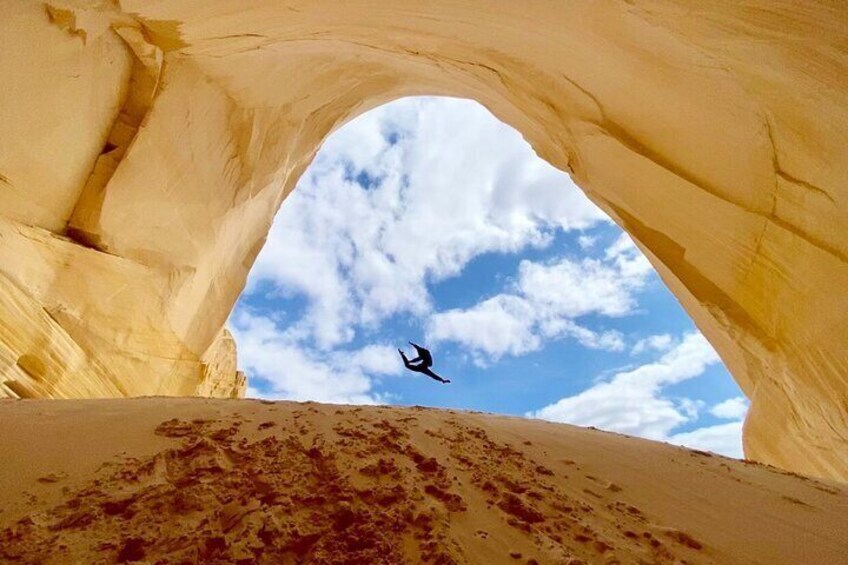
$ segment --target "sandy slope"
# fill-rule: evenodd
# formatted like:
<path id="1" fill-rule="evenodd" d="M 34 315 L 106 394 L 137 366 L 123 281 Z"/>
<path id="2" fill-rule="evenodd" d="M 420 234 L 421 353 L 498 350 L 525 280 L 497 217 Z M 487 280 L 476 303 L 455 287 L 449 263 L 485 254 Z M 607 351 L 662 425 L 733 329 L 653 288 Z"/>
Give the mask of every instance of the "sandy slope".
<path id="1" fill-rule="evenodd" d="M 356 563 L 686 563 L 848 564 L 848 490 L 845 486 L 798 477 L 766 467 L 598 431 L 513 418 L 415 408 L 352 407 L 278 402 L 151 398 L 132 400 L 51 401 L 0 401 L 0 561 L 31 563 L 191 562 Z"/>

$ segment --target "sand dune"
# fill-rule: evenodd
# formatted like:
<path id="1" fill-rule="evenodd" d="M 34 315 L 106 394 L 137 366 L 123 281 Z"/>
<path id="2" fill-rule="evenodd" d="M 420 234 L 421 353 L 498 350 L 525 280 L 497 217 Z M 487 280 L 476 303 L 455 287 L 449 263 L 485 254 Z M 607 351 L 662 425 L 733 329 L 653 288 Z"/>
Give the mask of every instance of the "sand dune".
<path id="1" fill-rule="evenodd" d="M 359 407 L 257 401 L 147 398 L 132 400 L 47 401 L 1 401 L 2 457 L 0 464 L 0 561 L 15 563 L 323 563 L 392 564 L 402 563 L 641 564 L 687 563 L 848 564 L 848 490 L 842 485 L 809 479 L 760 465 L 608 433 L 515 418 L 417 408 Z"/>

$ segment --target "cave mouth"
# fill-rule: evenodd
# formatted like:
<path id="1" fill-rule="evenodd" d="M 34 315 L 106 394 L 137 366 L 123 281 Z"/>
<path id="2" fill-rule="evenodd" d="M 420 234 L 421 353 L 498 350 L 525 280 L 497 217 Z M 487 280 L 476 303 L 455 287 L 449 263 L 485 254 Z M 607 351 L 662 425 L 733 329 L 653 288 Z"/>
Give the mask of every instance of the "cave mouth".
<path id="1" fill-rule="evenodd" d="M 748 403 L 714 351 L 629 237 L 583 194 L 567 175 L 540 159 L 519 134 L 472 100 L 442 97 L 406 97 L 368 111 L 331 134 L 280 210 L 229 323 L 239 345 L 239 364 L 249 377 L 248 396 L 305 401 L 421 405 L 527 416 L 599 428 L 742 457 L 741 428 Z M 428 344 L 436 356 L 435 369 L 453 380 L 448 387 L 404 370 L 395 348 L 408 347 L 407 340 Z"/>

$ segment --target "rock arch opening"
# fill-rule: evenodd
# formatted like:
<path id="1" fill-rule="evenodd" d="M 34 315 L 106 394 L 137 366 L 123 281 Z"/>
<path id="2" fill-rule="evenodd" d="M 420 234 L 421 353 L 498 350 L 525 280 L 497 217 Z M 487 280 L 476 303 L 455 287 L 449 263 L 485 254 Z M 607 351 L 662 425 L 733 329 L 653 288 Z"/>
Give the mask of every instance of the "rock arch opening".
<path id="1" fill-rule="evenodd" d="M 718 358 L 630 240 L 562 173 L 538 158 L 519 135 L 473 101 L 422 96 L 394 101 L 354 119 L 329 137 L 280 210 L 229 323 L 239 345 L 239 366 L 248 374 L 249 397 L 327 402 L 420 405 L 530 416 L 621 432 L 742 457 L 741 429 L 747 403 Z M 447 388 L 405 372 L 396 348 L 409 340 L 428 345 L 437 360 L 434 370 L 453 381 Z"/>
<path id="2" fill-rule="evenodd" d="M 274 212 L 306 167 L 323 138 L 353 116 L 399 96 L 429 93 L 473 98 L 521 132 L 543 159 L 571 174 L 589 197 L 629 233 L 719 353 L 752 403 L 744 437 L 750 457 L 809 474 L 846 478 L 848 411 L 846 404 L 848 310 L 845 225 L 847 161 L 840 145 L 848 128 L 844 9 L 827 2 L 772 4 L 717 2 L 707 6 L 661 0 L 571 5 L 430 2 L 424 6 L 320 2 L 282 4 L 256 0 L 233 8 L 227 3 L 122 2 L 120 6 L 66 0 L 45 5 L 21 1 L 4 3 L 2 73 L 11 86 L 0 94 L 2 200 L 2 344 L 9 360 L 33 349 L 43 351 L 44 379 L 36 382 L 13 362 L 5 364 L 3 382 L 6 395 L 59 396 L 238 393 L 233 340 L 221 329 L 268 231 Z"/>

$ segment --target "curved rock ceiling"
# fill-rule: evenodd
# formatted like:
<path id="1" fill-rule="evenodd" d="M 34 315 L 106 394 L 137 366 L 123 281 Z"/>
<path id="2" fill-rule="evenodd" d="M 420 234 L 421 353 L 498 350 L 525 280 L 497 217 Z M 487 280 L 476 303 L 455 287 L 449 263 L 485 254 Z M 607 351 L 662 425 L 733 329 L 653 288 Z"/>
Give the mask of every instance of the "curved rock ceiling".
<path id="1" fill-rule="evenodd" d="M 491 1 L 261 0 L 58 0 L 45 4 L 24 0 L 0 0 L 0 356 L 0 396 L 71 397 L 158 394 L 237 396 L 244 392 L 244 376 L 236 372 L 235 343 L 223 327 L 279 206 L 328 134 L 359 113 L 401 96 L 433 94 L 474 98 L 523 134 L 541 157 L 570 174 L 594 201 L 630 233 L 717 351 L 752 403 L 744 431 L 748 457 L 809 474 L 848 480 L 848 187 L 848 8 L 828 0 L 720 0 Z"/>

